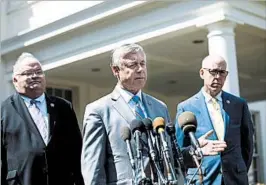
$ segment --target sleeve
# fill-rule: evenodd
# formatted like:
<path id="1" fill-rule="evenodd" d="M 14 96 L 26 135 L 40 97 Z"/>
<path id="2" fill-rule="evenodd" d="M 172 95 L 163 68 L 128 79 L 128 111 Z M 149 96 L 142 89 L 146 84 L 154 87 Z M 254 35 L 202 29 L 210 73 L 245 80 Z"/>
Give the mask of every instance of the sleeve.
<path id="1" fill-rule="evenodd" d="M 185 136 L 182 130 L 179 125 L 178 120 L 179 115 L 185 111 L 181 105 L 179 104 L 177 107 L 177 112 L 175 121 L 176 133 L 176 138 L 178 143 L 181 148 L 181 151 L 184 159 L 184 163 L 187 169 L 188 168 L 192 168 L 196 167 L 190 154 L 189 153 L 191 145 L 189 138 Z"/>
<path id="2" fill-rule="evenodd" d="M 6 154 L 6 150 L 4 142 L 4 138 L 3 125 L 3 120 L 1 117 L 1 184 L 3 185 L 7 185 L 6 179 L 7 175 L 7 165 Z"/>
<path id="3" fill-rule="evenodd" d="M 100 115 L 89 105 L 88 105 L 85 110 L 83 126 L 83 143 L 81 159 L 81 164 L 82 174 L 84 179 L 85 185 L 99 185 L 97 184 L 105 185 L 106 183 L 105 163 L 106 159 L 106 134 L 104 124 Z"/>
<path id="4" fill-rule="evenodd" d="M 241 132 L 241 145 L 242 155 L 244 160 L 246 164 L 247 170 L 248 170 L 251 164 L 253 153 L 253 142 L 254 128 L 250 113 L 247 103 L 245 102 L 244 104 L 242 117 Z"/>
<path id="5" fill-rule="evenodd" d="M 72 105 L 70 105 L 70 122 L 71 126 L 70 130 L 71 134 L 70 135 L 72 136 L 70 141 L 72 145 L 70 146 L 72 147 L 71 149 L 73 160 L 72 166 L 73 172 L 73 176 L 75 184 L 76 185 L 84 185 L 83 176 L 82 178 L 81 170 L 81 166 L 80 162 L 81 158 L 82 140 L 82 138 L 78 123 L 75 112 L 74 111 L 72 107 Z"/>

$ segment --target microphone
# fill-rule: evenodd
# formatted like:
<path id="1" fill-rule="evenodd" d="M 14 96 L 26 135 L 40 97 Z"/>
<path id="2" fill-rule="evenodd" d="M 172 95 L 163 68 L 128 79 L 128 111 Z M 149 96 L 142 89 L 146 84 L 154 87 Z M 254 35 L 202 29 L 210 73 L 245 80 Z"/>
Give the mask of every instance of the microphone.
<path id="1" fill-rule="evenodd" d="M 144 165 L 142 152 L 143 148 L 141 141 L 140 142 L 141 133 L 145 131 L 144 125 L 142 121 L 141 120 L 133 119 L 130 125 L 132 132 L 133 133 L 136 144 L 137 155 L 137 159 L 138 165 L 140 164 L 141 175 L 140 184 L 145 183 L 150 184 L 150 179 L 146 177 L 146 175 L 144 169 Z"/>
<path id="2" fill-rule="evenodd" d="M 126 142 L 127 146 L 127 150 L 130 161 L 133 171 L 133 175 L 135 176 L 135 168 L 136 170 L 134 158 L 132 151 L 131 142 L 130 144 L 131 136 L 131 130 L 127 127 L 125 126 L 121 128 L 121 138 Z"/>
<path id="3" fill-rule="evenodd" d="M 176 181 L 177 179 L 174 169 L 172 165 L 169 150 L 169 148 L 165 138 L 165 132 L 164 130 L 165 126 L 164 119 L 162 117 L 158 117 L 154 119 L 153 123 L 153 127 L 155 131 L 160 137 L 160 138 L 162 145 L 164 156 L 166 163 L 170 169 L 170 173 L 169 171 L 168 174 L 172 174 L 173 180 Z"/>
<path id="4" fill-rule="evenodd" d="M 192 112 L 186 111 L 182 113 L 181 113 L 178 118 L 178 122 L 180 127 L 183 131 L 186 136 L 189 136 L 191 143 L 193 146 L 195 150 L 196 154 L 199 160 L 203 158 L 203 154 L 198 141 L 196 138 L 194 133 L 196 132 L 197 125 L 197 121 L 195 116 Z"/>
<path id="5" fill-rule="evenodd" d="M 162 172 L 159 167 L 158 162 L 158 158 L 156 157 L 156 153 L 158 156 L 158 151 L 155 151 L 152 141 L 152 123 L 151 119 L 147 118 L 146 118 L 142 120 L 146 129 L 146 131 L 148 138 L 148 143 L 149 151 L 151 159 L 151 165 L 152 169 L 154 178 L 154 182 L 158 182 L 157 179 L 157 174 L 158 172 L 159 177 L 163 184 L 167 184 L 167 182 Z M 155 172 L 157 172 L 157 173 L 153 173 Z"/>
<path id="6" fill-rule="evenodd" d="M 170 137 L 172 146 L 173 153 L 177 167 L 180 166 L 181 169 L 184 177 L 186 176 L 185 174 L 186 170 L 185 168 L 183 156 L 180 148 L 176 139 L 176 133 L 175 126 L 171 123 L 166 126 L 166 131 Z"/>

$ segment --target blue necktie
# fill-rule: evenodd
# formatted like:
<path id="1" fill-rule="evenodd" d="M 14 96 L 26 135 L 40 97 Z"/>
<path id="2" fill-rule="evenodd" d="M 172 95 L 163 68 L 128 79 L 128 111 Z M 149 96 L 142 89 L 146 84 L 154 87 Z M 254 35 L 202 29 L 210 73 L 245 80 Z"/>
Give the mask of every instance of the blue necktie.
<path id="1" fill-rule="evenodd" d="M 142 120 L 143 118 L 144 120 L 145 116 L 144 112 L 140 106 L 140 101 L 141 101 L 139 96 L 136 96 L 136 95 L 132 97 L 133 103 L 134 101 L 135 107 L 134 106 L 135 110 L 135 114 L 137 118 L 138 119 Z"/>

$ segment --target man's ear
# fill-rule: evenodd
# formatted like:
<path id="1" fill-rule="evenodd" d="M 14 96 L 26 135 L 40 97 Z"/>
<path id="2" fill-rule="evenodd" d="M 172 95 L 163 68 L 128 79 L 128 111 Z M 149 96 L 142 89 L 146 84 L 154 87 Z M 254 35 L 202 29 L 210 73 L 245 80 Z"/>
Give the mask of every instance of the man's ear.
<path id="1" fill-rule="evenodd" d="M 201 68 L 199 72 L 201 79 L 204 79 L 204 70 Z"/>
<path id="2" fill-rule="evenodd" d="M 114 76 L 117 77 L 118 77 L 119 73 L 119 67 L 117 66 L 111 66 L 112 71 Z"/>

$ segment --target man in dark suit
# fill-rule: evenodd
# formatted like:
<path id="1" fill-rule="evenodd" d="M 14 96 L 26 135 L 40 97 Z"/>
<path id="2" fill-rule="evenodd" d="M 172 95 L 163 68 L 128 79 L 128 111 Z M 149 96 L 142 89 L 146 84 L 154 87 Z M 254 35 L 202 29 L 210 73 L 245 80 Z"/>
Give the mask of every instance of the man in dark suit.
<path id="1" fill-rule="evenodd" d="M 80 160 L 82 140 L 75 113 L 70 102 L 58 97 L 49 96 L 44 93 L 46 84 L 45 76 L 40 63 L 34 56 L 28 53 L 23 53 L 18 59 L 13 69 L 13 83 L 17 92 L 13 95 L 7 98 L 1 105 L 1 183 L 3 185 L 11 184 L 14 185 L 84 185 L 81 173 Z"/>
<path id="2" fill-rule="evenodd" d="M 153 119 L 157 117 L 163 117 L 166 123 L 170 123 L 170 117 L 166 105 L 159 100 L 145 93 L 141 90 L 145 85 L 147 79 L 146 56 L 142 47 L 136 44 L 126 44 L 114 50 L 112 57 L 111 67 L 113 74 L 117 79 L 117 84 L 112 93 L 111 93 L 92 103 L 87 105 L 84 117 L 83 144 L 81 164 L 82 164 L 82 172 L 84 179 L 86 185 L 103 185 L 107 184 L 118 185 L 128 185 L 133 184 L 133 174 L 129 158 L 127 154 L 127 147 L 120 135 L 120 129 L 125 126 L 129 127 L 133 119 L 142 119 L 146 117 Z M 144 165 L 147 170 L 148 164 L 148 158 L 144 158 Z M 136 97 L 139 101 L 138 103 L 134 102 Z"/>
<path id="3" fill-rule="evenodd" d="M 227 77 L 228 71 L 226 71 L 227 65 L 225 61 L 221 56 L 211 55 L 205 58 L 202 63 L 202 67 L 200 70 L 200 76 L 204 82 L 204 86 L 197 94 L 185 101 L 179 104 L 177 108 L 177 120 L 176 118 L 177 138 L 178 142 L 185 150 L 185 147 L 189 148 L 190 141 L 183 133 L 178 125 L 178 118 L 181 113 L 185 111 L 190 111 L 194 113 L 196 117 L 198 125 L 195 135 L 198 138 L 213 129 L 214 133 L 208 138 L 211 140 L 205 140 L 203 145 L 202 140 L 201 142 L 203 154 L 208 156 L 204 157 L 202 162 L 203 180 L 203 185 L 219 185 L 223 184 L 228 185 L 248 185 L 248 180 L 247 173 L 251 164 L 253 149 L 253 126 L 249 110 L 245 100 L 221 90 Z M 195 168 L 189 168 L 187 178 L 190 179 L 196 170 Z M 196 184 L 199 184 L 199 176 L 195 176 Z M 222 142 L 225 142 L 227 146 L 222 152 L 223 145 L 224 146 Z M 221 141 L 220 143 L 213 141 L 215 140 Z"/>

